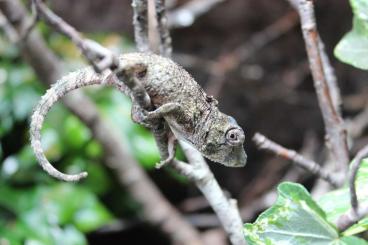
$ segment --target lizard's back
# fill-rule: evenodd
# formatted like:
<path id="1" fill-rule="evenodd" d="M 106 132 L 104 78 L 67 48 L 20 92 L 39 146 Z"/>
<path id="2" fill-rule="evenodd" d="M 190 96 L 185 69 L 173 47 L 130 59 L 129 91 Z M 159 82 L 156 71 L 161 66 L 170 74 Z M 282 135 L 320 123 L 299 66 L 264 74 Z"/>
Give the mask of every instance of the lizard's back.
<path id="1" fill-rule="evenodd" d="M 166 103 L 176 103 L 180 104 L 182 113 L 166 118 L 171 128 L 180 132 L 185 138 L 189 139 L 195 134 L 196 126 L 201 125 L 212 108 L 211 103 L 211 98 L 207 96 L 203 90 L 191 76 L 191 75 L 180 66 L 171 60 L 154 54 L 136 53 L 129 53 L 121 56 L 121 62 L 139 62 L 147 65 L 147 69 L 146 78 L 143 80 L 144 84 L 143 84 L 155 107 L 157 108 Z"/>

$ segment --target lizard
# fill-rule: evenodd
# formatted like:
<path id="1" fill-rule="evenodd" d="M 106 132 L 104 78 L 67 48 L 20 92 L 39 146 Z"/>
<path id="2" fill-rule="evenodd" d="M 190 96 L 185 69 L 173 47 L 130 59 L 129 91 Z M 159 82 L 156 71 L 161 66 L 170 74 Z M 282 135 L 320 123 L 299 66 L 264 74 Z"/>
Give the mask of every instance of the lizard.
<path id="1" fill-rule="evenodd" d="M 234 118 L 223 113 L 218 108 L 218 101 L 207 94 L 185 69 L 170 59 L 151 53 L 127 53 L 119 56 L 119 66 L 122 71 L 134 70 L 134 74 L 148 94 L 153 105 L 153 110 L 149 111 L 142 108 L 136 103 L 132 94 L 124 83 L 118 78 L 116 73 L 109 70 L 97 73 L 90 67 L 80 69 L 63 77 L 47 90 L 34 110 L 31 120 L 30 129 L 31 145 L 38 161 L 42 168 L 52 176 L 67 181 L 76 181 L 87 176 L 86 172 L 71 175 L 62 173 L 52 166 L 43 152 L 41 144 L 41 133 L 42 125 L 49 110 L 54 104 L 72 90 L 91 85 L 103 84 L 112 85 L 124 93 L 131 96 L 132 102 L 132 120 L 147 127 L 151 125 L 153 120 L 164 119 L 175 138 L 188 142 L 208 159 L 230 167 L 241 167 L 246 165 L 247 157 L 243 145 L 245 137 L 244 132 Z M 171 161 L 174 155 L 172 151 L 176 149 L 171 147 L 168 159 L 164 159 L 163 163 Z"/>

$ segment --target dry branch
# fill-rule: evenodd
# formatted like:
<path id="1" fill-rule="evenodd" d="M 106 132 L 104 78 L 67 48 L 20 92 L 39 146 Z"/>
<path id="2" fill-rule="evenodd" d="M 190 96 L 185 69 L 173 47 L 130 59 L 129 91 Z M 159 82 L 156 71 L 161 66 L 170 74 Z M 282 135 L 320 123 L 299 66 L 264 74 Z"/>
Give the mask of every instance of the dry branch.
<path id="1" fill-rule="evenodd" d="M 229 237 L 233 245 L 246 244 L 242 230 L 243 225 L 240 216 L 236 200 L 227 198 L 225 194 L 222 190 L 208 166 L 205 160 L 198 151 L 185 142 L 180 142 L 182 148 L 190 164 L 182 165 L 176 163 L 178 162 L 173 162 L 173 167 L 192 180 L 201 191 L 217 215 L 222 225 Z"/>
<path id="2" fill-rule="evenodd" d="M 339 182 L 334 176 L 322 169 L 320 165 L 317 163 L 304 157 L 296 152 L 297 151 L 287 149 L 276 143 L 270 140 L 263 135 L 258 133 L 256 133 L 253 138 L 253 140 L 257 145 L 258 149 L 266 150 L 282 157 L 286 159 L 290 160 L 298 166 L 325 180 L 334 186 L 339 186 Z"/>
<path id="3" fill-rule="evenodd" d="M 336 82 L 327 80 L 334 77 L 331 71 L 332 69 L 328 62 L 327 55 L 323 54 L 323 44 L 322 44 L 318 33 L 315 19 L 313 2 L 310 0 L 288 0 L 298 12 L 300 17 L 302 31 L 305 43 L 311 71 L 318 100 L 325 126 L 327 145 L 336 164 L 336 169 L 337 173 L 343 174 L 346 170 L 349 162 L 349 158 L 345 126 L 337 106 L 340 102 L 340 98 Z"/>

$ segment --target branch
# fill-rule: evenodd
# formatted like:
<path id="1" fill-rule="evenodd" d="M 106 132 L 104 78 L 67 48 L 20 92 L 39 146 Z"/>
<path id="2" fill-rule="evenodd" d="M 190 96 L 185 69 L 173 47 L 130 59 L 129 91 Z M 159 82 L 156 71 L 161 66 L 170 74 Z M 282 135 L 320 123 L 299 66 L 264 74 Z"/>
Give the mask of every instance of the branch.
<path id="1" fill-rule="evenodd" d="M 237 245 L 242 245 L 246 244 L 242 230 L 242 223 L 236 201 L 233 199 L 228 199 L 225 195 L 208 166 L 205 160 L 198 151 L 185 142 L 181 141 L 180 144 L 190 164 L 185 165 L 176 161 L 173 162 L 173 167 L 181 173 L 193 181 L 206 198 L 218 217 L 227 234 L 228 234 L 232 244 Z"/>
<path id="2" fill-rule="evenodd" d="M 364 207 L 360 207 L 359 205 L 356 188 L 356 181 L 357 173 L 362 163 L 363 158 L 368 157 L 368 145 L 367 145 L 361 149 L 354 158 L 351 164 L 350 168 L 349 177 L 349 181 L 350 199 L 352 208 L 348 212 L 344 214 L 339 217 L 337 222 L 337 226 L 340 231 L 344 231 L 351 226 L 356 223 L 364 217 L 368 215 L 368 206 Z"/>
<path id="3" fill-rule="evenodd" d="M 311 160 L 305 158 L 301 155 L 296 152 L 297 151 L 287 149 L 276 143 L 270 140 L 263 135 L 258 133 L 256 133 L 253 138 L 253 140 L 257 145 L 258 148 L 264 150 L 271 152 L 286 159 L 291 160 L 295 164 L 300 167 L 323 179 L 329 183 L 334 186 L 339 186 L 339 182 L 334 176 L 327 172 L 323 170 L 319 164 Z"/>
<path id="4" fill-rule="evenodd" d="M 97 43 L 93 41 L 88 39 L 84 39 L 80 33 L 73 27 L 65 22 L 65 21 L 50 10 L 43 2 L 43 0 L 32 0 L 32 6 L 34 6 L 37 11 L 38 15 L 44 19 L 52 28 L 68 37 L 79 49 L 83 55 L 92 66 L 97 73 L 100 73 L 104 70 L 109 68 L 113 70 L 118 67 L 118 58 L 115 56 L 108 50 Z"/>
<path id="5" fill-rule="evenodd" d="M 198 151 L 185 142 L 179 141 L 184 153 L 190 164 L 187 164 L 174 159 L 172 162 L 172 166 L 178 171 L 188 178 L 192 180 L 204 195 L 219 218 L 225 230 L 229 236 L 231 243 L 235 245 L 246 245 L 242 230 L 243 225 L 240 216 L 238 208 L 235 200 L 229 200 L 225 195 L 208 166 L 205 160 Z M 169 31 L 167 26 L 161 26 L 161 28 L 165 28 L 167 30 L 162 30 L 158 29 L 157 31 L 160 36 L 160 50 L 161 54 L 170 55 L 172 50 L 171 43 L 165 43 L 166 40 L 170 40 Z M 160 9 L 164 8 L 163 1 L 156 1 L 156 9 Z M 161 14 L 165 15 L 165 11 Z M 160 15 L 157 15 L 158 19 Z M 160 20 L 156 21 L 160 23 Z M 167 17 L 161 16 L 163 18 Z"/>
<path id="6" fill-rule="evenodd" d="M 345 126 L 337 105 L 341 102 L 336 83 L 336 81 L 331 81 L 332 76 L 331 67 L 328 62 L 327 55 L 323 54 L 323 44 L 322 44 L 317 30 L 313 6 L 313 2 L 310 0 L 288 0 L 297 9 L 300 16 L 302 30 L 314 83 L 315 88 L 323 118 L 325 126 L 327 143 L 333 158 L 337 165 L 337 171 L 342 174 L 347 168 L 349 162 L 349 158 Z M 334 99 L 337 95 L 339 97 Z"/>
<path id="7" fill-rule="evenodd" d="M 106 165 L 116 173 L 119 181 L 142 207 L 143 216 L 151 223 L 159 228 L 180 244 L 201 244 L 198 233 L 184 220 L 178 212 L 162 195 L 156 186 L 149 178 L 132 156 L 125 149 L 125 142 L 112 131 L 110 125 L 100 116 L 96 107 L 84 94 L 79 91 L 75 91 L 64 103 L 68 109 L 72 111 L 91 131 L 95 139 L 100 143 L 104 150 L 105 160 Z M 31 65 L 42 82 L 46 85 L 50 85 L 60 77 L 62 73 L 61 69 L 62 65 L 55 55 L 48 49 L 46 44 L 37 31 L 33 31 L 30 35 L 24 42 L 21 51 L 26 61 Z M 21 27 L 27 22 L 26 11 L 19 1 L 15 0 L 4 0 L 0 2 L 0 9 L 17 32 L 22 29 Z"/>
<path id="8" fill-rule="evenodd" d="M 350 210 L 346 213 L 340 216 L 337 222 L 337 226 L 338 230 L 343 231 L 345 230 L 356 223 L 363 218 L 368 215 L 368 206 L 365 207 L 358 210 L 360 211 L 357 213 L 352 209 Z"/>

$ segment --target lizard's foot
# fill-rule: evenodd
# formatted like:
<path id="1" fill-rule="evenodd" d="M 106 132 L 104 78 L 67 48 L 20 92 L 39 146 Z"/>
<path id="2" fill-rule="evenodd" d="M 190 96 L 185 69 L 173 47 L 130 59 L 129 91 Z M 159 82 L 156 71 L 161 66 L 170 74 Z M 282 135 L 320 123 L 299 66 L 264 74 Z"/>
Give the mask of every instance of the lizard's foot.
<path id="1" fill-rule="evenodd" d="M 170 135 L 168 141 L 168 150 L 169 156 L 165 159 L 161 161 L 158 163 L 156 163 L 155 168 L 158 169 L 159 169 L 166 165 L 171 163 L 174 160 L 175 156 L 176 143 L 176 139 L 174 135 Z"/>
<path id="2" fill-rule="evenodd" d="M 150 129 L 154 128 L 154 122 L 147 120 L 147 116 L 145 115 L 149 112 L 139 106 L 137 103 L 133 102 L 131 111 L 131 115 L 133 122 L 134 122 L 145 127 Z"/>

